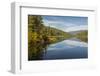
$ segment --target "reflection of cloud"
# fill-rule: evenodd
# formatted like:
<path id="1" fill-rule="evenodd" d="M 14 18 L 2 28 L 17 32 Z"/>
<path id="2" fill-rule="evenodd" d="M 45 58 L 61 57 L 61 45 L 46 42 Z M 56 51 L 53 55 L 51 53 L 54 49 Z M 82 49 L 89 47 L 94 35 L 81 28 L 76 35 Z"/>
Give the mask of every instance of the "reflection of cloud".
<path id="1" fill-rule="evenodd" d="M 73 40 L 68 39 L 70 40 L 66 40 L 53 44 L 51 44 L 48 49 L 50 51 L 54 50 L 57 51 L 64 49 L 69 49 L 77 47 L 88 47 L 88 44 L 87 43 Z"/>
<path id="2" fill-rule="evenodd" d="M 83 47 L 88 47 L 88 44 L 84 42 L 77 41 L 71 40 L 65 40 L 64 42 L 68 45 L 78 46 Z"/>

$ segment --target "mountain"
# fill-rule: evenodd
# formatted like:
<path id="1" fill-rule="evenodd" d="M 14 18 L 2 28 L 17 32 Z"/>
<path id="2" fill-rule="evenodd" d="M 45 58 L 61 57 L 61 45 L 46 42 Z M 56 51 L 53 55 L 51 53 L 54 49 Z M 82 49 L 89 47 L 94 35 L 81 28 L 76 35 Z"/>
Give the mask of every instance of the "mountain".
<path id="1" fill-rule="evenodd" d="M 78 31 L 74 31 L 68 32 L 69 34 L 74 35 L 75 35 L 81 32 L 88 31 L 86 30 L 80 30 Z"/>
<path id="2" fill-rule="evenodd" d="M 80 31 L 79 33 L 75 34 L 75 37 L 85 42 L 88 42 L 88 31 Z"/>

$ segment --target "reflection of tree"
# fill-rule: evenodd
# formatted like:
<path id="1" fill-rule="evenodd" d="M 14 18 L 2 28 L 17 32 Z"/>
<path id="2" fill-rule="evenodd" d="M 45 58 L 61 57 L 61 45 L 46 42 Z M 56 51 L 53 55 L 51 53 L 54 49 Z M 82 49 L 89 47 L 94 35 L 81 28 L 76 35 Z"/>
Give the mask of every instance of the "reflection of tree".
<path id="1" fill-rule="evenodd" d="M 28 60 L 38 60 L 43 58 L 43 53 L 46 52 L 47 42 L 48 42 L 47 39 L 47 35 L 45 31 L 45 28 L 42 27 L 44 27 L 43 23 L 42 18 L 41 16 L 31 15 L 29 15 L 28 18 Z"/>
<path id="2" fill-rule="evenodd" d="M 47 45 L 49 44 L 36 43 L 37 42 L 32 42 L 29 44 L 28 55 L 28 60 L 42 60 L 43 59 L 43 55 L 46 53 Z"/>

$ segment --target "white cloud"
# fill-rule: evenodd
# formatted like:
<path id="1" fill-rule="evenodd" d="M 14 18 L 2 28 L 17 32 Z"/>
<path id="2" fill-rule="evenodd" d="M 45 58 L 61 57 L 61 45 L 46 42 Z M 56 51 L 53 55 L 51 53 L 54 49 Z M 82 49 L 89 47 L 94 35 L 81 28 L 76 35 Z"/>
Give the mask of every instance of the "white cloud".
<path id="1" fill-rule="evenodd" d="M 66 32 L 77 31 L 84 30 L 88 30 L 88 26 L 84 25 L 79 25 L 81 26 L 77 26 L 66 28 L 65 30 Z"/>
<path id="2" fill-rule="evenodd" d="M 86 30 L 88 29 L 88 26 L 86 25 L 78 25 L 71 23 L 59 21 L 48 20 L 44 20 L 45 26 L 49 26 L 63 31 L 68 32 L 73 31 Z"/>

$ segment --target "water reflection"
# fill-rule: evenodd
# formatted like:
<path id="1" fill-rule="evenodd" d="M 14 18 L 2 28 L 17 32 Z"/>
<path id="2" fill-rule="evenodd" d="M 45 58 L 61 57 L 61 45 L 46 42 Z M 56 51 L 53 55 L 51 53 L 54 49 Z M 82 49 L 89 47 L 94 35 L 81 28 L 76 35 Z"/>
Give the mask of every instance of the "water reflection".
<path id="1" fill-rule="evenodd" d="M 29 62 L 31 60 L 40 60 L 55 59 L 63 59 L 78 58 L 87 58 L 87 53 L 88 55 L 87 51 L 88 53 L 87 48 L 87 43 L 86 42 L 82 42 L 79 40 L 74 39 L 70 38 L 71 39 L 63 40 L 63 41 L 52 44 L 46 43 L 48 42 L 44 43 L 38 42 L 32 42 L 31 40 L 28 46 L 29 50 L 28 48 L 28 58 Z"/>
<path id="2" fill-rule="evenodd" d="M 47 53 L 46 52 L 48 45 L 47 43 L 43 43 L 35 42 L 30 42 L 28 46 L 28 60 L 42 60 L 43 59 L 43 55 Z"/>

